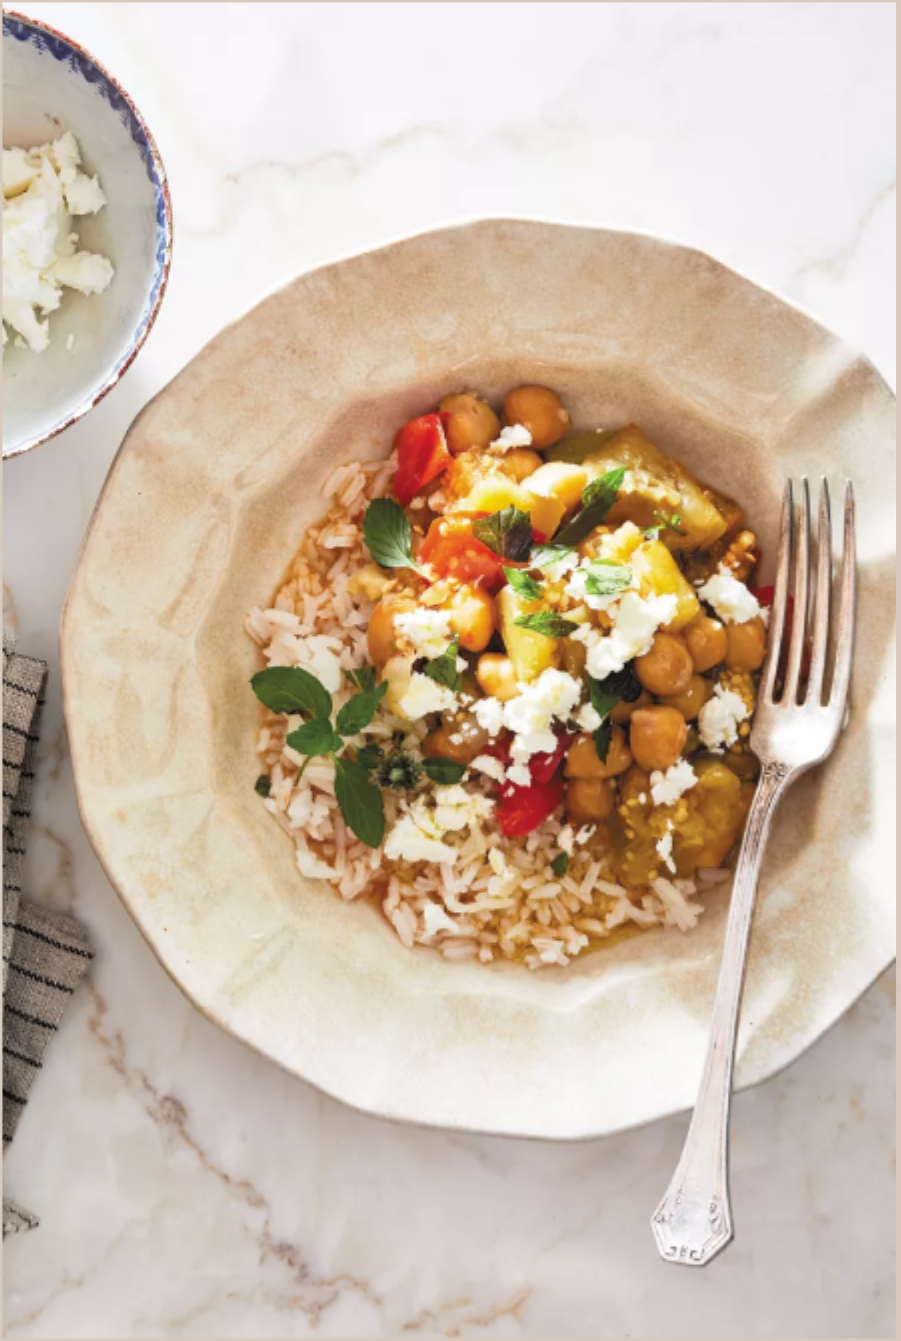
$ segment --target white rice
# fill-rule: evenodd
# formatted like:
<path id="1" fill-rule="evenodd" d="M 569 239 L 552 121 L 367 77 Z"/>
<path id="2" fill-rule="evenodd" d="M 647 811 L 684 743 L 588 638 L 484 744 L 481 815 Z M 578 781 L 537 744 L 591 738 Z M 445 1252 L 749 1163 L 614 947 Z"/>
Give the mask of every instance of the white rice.
<path id="1" fill-rule="evenodd" d="M 389 861 L 382 850 L 370 850 L 347 829 L 334 796 L 334 767 L 328 760 L 312 760 L 298 786 L 297 773 L 304 759 L 285 744 L 285 736 L 299 721 L 266 713 L 257 741 L 258 765 L 270 778 L 270 794 L 264 803 L 295 845 L 300 870 L 327 881 L 345 901 L 365 897 L 377 905 L 405 947 L 433 947 L 448 960 L 490 963 L 497 957 L 524 962 L 529 968 L 563 967 L 625 926 L 693 928 L 701 911 L 693 881 L 656 879 L 648 890 L 630 891 L 612 879 L 603 856 L 592 849 L 593 824 L 575 831 L 558 818 L 550 819 L 523 842 L 478 828 L 446 833 L 444 841 L 459 849 L 457 864 L 438 867 Z M 337 466 L 323 490 L 335 502 L 324 522 L 309 530 L 274 601 L 267 607 L 255 607 L 246 616 L 245 631 L 260 646 L 264 665 L 302 665 L 318 675 L 340 705 L 351 693 L 343 672 L 368 664 L 366 629 L 374 604 L 347 592 L 347 577 L 371 560 L 362 542 L 362 519 L 369 501 L 388 492 L 395 467 L 394 459 L 373 464 Z M 415 740 L 425 728 L 382 716 L 364 733 L 378 740 L 400 730 Z M 452 925 L 427 932 L 424 908 L 437 901 Z M 705 890 L 730 876 L 728 869 L 698 872 L 698 881 Z M 553 876 L 549 864 L 561 850 L 570 856 L 564 876 Z M 464 785 L 484 794 L 491 784 L 477 773 Z M 387 826 L 397 813 L 397 798 L 385 795 Z"/>

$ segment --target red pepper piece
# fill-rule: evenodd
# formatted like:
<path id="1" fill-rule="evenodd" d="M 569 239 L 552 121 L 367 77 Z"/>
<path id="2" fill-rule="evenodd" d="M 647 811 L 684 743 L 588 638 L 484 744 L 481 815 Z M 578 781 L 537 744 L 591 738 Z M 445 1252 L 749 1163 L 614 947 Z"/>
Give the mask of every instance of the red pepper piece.
<path id="1" fill-rule="evenodd" d="M 472 534 L 470 517 L 458 514 L 438 519 L 432 523 L 418 556 L 420 562 L 429 563 L 441 577 L 454 577 L 463 582 L 476 583 L 480 582 L 491 592 L 497 591 L 505 582 L 503 561 L 491 549 Z"/>
<path id="2" fill-rule="evenodd" d="M 572 737 L 566 733 L 561 733 L 558 737 L 558 744 L 553 752 L 532 756 L 529 762 L 530 771 L 533 782 L 541 784 L 548 782 L 555 775 L 562 764 L 571 741 Z"/>
<path id="3" fill-rule="evenodd" d="M 398 453 L 398 465 L 394 479 L 394 490 L 396 498 L 403 506 L 407 506 L 421 489 L 444 471 L 452 458 L 447 446 L 442 416 L 438 414 L 430 414 L 417 418 L 403 426 L 397 434 L 394 445 Z"/>
<path id="4" fill-rule="evenodd" d="M 563 800 L 564 785 L 562 776 L 558 773 L 547 782 L 537 783 L 527 787 L 505 786 L 495 812 L 498 825 L 504 835 L 510 837 L 526 835 L 535 829 L 556 810 Z"/>

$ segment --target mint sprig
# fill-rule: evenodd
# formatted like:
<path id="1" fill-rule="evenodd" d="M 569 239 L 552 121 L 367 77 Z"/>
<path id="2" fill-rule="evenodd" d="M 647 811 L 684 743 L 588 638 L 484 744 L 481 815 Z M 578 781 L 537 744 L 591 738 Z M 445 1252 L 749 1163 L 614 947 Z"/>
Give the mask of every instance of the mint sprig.
<path id="1" fill-rule="evenodd" d="M 615 595 L 629 587 L 632 580 L 632 570 L 630 566 L 611 560 L 594 560 L 586 569 L 585 591 L 589 596 L 606 597 Z"/>
<path id="2" fill-rule="evenodd" d="M 532 543 L 532 531 L 530 515 L 511 504 L 505 509 L 475 520 L 472 526 L 473 535 L 500 557 L 515 562 L 528 561 Z"/>
<path id="3" fill-rule="evenodd" d="M 576 622 L 569 620 L 551 610 L 542 610 L 518 617 L 515 621 L 515 625 L 543 635 L 549 637 L 564 637 L 576 630 L 579 626 Z"/>
<path id="4" fill-rule="evenodd" d="M 423 666 L 423 673 L 435 682 L 456 692 L 460 686 L 460 674 L 457 667 L 457 660 L 459 653 L 459 637 L 455 634 L 445 651 L 437 657 L 431 659 Z"/>
<path id="5" fill-rule="evenodd" d="M 332 697 L 317 678 L 304 669 L 296 667 L 270 667 L 254 675 L 250 681 L 256 695 L 265 706 L 275 713 L 293 714 L 300 713 L 306 716 L 330 718 L 332 710 Z"/>
<path id="6" fill-rule="evenodd" d="M 363 525 L 364 540 L 375 561 L 385 568 L 410 568 L 424 576 L 428 575 L 414 560 L 412 554 L 412 535 L 410 525 L 402 507 L 395 500 L 382 498 L 371 501 L 364 518 Z"/>
<path id="7" fill-rule="evenodd" d="M 597 754 L 602 763 L 606 761 L 612 736 L 612 723 L 609 714 L 620 701 L 633 702 L 639 698 L 642 692 L 642 686 L 635 676 L 631 666 L 627 665 L 623 670 L 612 673 L 601 680 L 589 676 L 589 689 L 591 705 L 602 718 L 600 726 L 594 731 L 593 736 Z"/>
<path id="8" fill-rule="evenodd" d="M 582 491 L 582 507 L 554 538 L 555 545 L 574 547 L 588 537 L 594 529 L 605 521 L 615 501 L 626 474 L 626 467 L 618 467 L 589 482 Z"/>
<path id="9" fill-rule="evenodd" d="M 539 582 L 521 570 L 505 567 L 504 572 L 510 586 L 516 594 L 528 600 L 536 600 L 542 598 L 542 588 Z"/>

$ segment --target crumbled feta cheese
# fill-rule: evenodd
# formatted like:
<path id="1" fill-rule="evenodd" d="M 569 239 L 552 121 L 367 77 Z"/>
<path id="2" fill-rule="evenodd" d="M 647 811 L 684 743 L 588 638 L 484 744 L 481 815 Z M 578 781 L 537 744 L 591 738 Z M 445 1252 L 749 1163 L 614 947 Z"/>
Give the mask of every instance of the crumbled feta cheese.
<path id="1" fill-rule="evenodd" d="M 423 908 L 422 913 L 424 929 L 427 935 L 431 936 L 441 931 L 445 931 L 455 934 L 460 934 L 456 923 L 449 917 L 441 904 L 428 900 Z"/>
<path id="2" fill-rule="evenodd" d="M 517 424 L 502 428 L 498 439 L 491 443 L 490 447 L 498 453 L 502 453 L 515 448 L 532 446 L 532 434 L 522 425 Z"/>
<path id="3" fill-rule="evenodd" d="M 760 612 L 759 602 L 746 585 L 721 568 L 698 591 L 699 597 L 713 607 L 720 619 L 727 623 L 744 624 L 757 616 Z"/>
<path id="4" fill-rule="evenodd" d="M 589 733 L 593 732 L 599 728 L 603 720 L 601 716 L 593 706 L 589 703 L 584 703 L 579 709 L 575 716 L 575 721 L 582 731 Z"/>
<path id="5" fill-rule="evenodd" d="M 650 649 L 656 629 L 672 620 L 679 603 L 675 595 L 655 596 L 644 598 L 629 590 L 610 612 L 614 620 L 614 627 L 610 634 L 602 637 L 593 629 L 594 637 L 583 638 L 588 648 L 587 669 L 594 678 L 601 679 L 612 673 L 622 670 L 628 661 L 645 653 Z"/>
<path id="6" fill-rule="evenodd" d="M 477 793 L 467 792 L 461 784 L 436 786 L 433 793 L 434 809 L 432 816 L 434 823 L 444 831 L 457 831 L 477 826 L 480 819 L 489 817 L 494 807 L 494 801 Z"/>
<path id="7" fill-rule="evenodd" d="M 506 771 L 500 759 L 490 755 L 479 755 L 472 762 L 470 767 L 479 772 L 498 782 L 503 782 L 506 777 Z"/>
<path id="8" fill-rule="evenodd" d="M 415 721 L 431 713 L 449 711 L 456 707 L 456 698 L 453 691 L 421 673 L 415 672 L 410 676 L 410 681 L 399 701 L 399 709 L 408 720 Z"/>
<path id="9" fill-rule="evenodd" d="M 31 150 L 3 149 L 3 339 L 6 344 L 8 326 L 17 334 L 17 343 L 41 353 L 50 342 L 49 322 L 39 319 L 60 306 L 63 285 L 88 294 L 101 293 L 113 279 L 114 270 L 107 258 L 76 249 L 77 235 L 71 231 L 70 216 L 97 212 L 107 201 L 97 181 L 76 170 L 81 157 L 74 137 L 69 132 L 55 142 Z"/>
<path id="10" fill-rule="evenodd" d="M 655 806 L 674 804 L 686 791 L 695 786 L 698 780 L 694 768 L 687 760 L 681 759 L 664 772 L 657 770 L 653 771 L 650 776 L 652 801 Z"/>
<path id="11" fill-rule="evenodd" d="M 670 823 L 665 834 L 656 842 L 656 850 L 670 871 L 676 873 L 676 865 L 672 857 L 673 843 L 672 824 Z"/>
<path id="12" fill-rule="evenodd" d="M 557 842 L 562 852 L 569 856 L 573 856 L 574 840 L 574 832 L 571 825 L 567 825 L 562 828 L 557 836 Z"/>
<path id="13" fill-rule="evenodd" d="M 553 752 L 558 744 L 553 727 L 554 720 L 566 721 L 581 698 L 582 686 L 580 680 L 564 672 L 549 667 L 533 683 L 520 685 L 518 695 L 503 705 L 503 723 L 514 735 L 510 753 L 514 765 L 527 763 L 533 755 Z M 512 770 L 508 768 L 508 779 L 520 785 L 528 785 L 527 781 L 518 782 Z"/>
<path id="14" fill-rule="evenodd" d="M 491 696 L 477 701 L 474 706 L 473 711 L 480 727 L 493 737 L 499 733 L 504 724 L 504 704 L 499 700 Z"/>
<path id="15" fill-rule="evenodd" d="M 418 655 L 427 658 L 438 658 L 447 648 L 451 639 L 451 631 L 450 627 L 451 613 L 447 611 L 418 607 L 412 611 L 401 613 L 395 617 L 395 626 L 412 645 Z"/>
<path id="16" fill-rule="evenodd" d="M 738 725 L 748 717 L 748 711 L 741 697 L 732 691 L 723 689 L 722 685 L 716 684 L 713 695 L 701 709 L 698 719 L 698 727 L 701 740 L 707 748 L 714 752 L 721 753 L 724 747 L 733 744 L 738 738 Z"/>
<path id="17" fill-rule="evenodd" d="M 402 816 L 396 821 L 387 838 L 385 845 L 385 854 L 391 860 L 424 861 L 440 864 L 452 864 L 456 859 L 458 854 L 456 849 L 423 831 L 412 813 Z"/>
<path id="18" fill-rule="evenodd" d="M 532 782 L 531 773 L 527 763 L 523 762 L 514 762 L 508 768 L 506 774 L 506 781 L 516 786 L 525 787 L 531 786 Z"/>
<path id="19" fill-rule="evenodd" d="M 567 594 L 575 601 L 584 603 L 590 610 L 609 611 L 622 600 L 624 593 L 623 587 L 607 595 L 590 594 L 587 589 L 589 578 L 593 570 L 594 560 L 589 560 L 581 564 L 573 573 L 565 589 Z M 633 588 L 636 584 L 636 580 L 633 574 L 628 585 Z"/>

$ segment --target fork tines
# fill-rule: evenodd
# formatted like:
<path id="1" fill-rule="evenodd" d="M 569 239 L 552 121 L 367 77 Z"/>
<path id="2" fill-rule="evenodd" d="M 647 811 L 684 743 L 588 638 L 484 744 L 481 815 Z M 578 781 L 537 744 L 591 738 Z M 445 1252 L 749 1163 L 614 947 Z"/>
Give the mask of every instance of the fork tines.
<path id="1" fill-rule="evenodd" d="M 822 704 L 829 641 L 833 587 L 830 496 L 827 479 L 821 476 L 815 571 L 815 579 L 811 583 L 810 530 L 810 490 L 807 478 L 802 477 L 797 499 L 790 479 L 785 488 L 775 584 L 768 636 L 768 649 L 760 689 L 761 702 L 797 703 L 800 685 L 804 688 L 802 703 Z M 856 593 L 855 526 L 854 494 L 850 481 L 845 487 L 843 555 L 838 584 L 839 600 L 832 680 L 827 699 L 828 706 L 843 710 L 850 677 Z"/>

